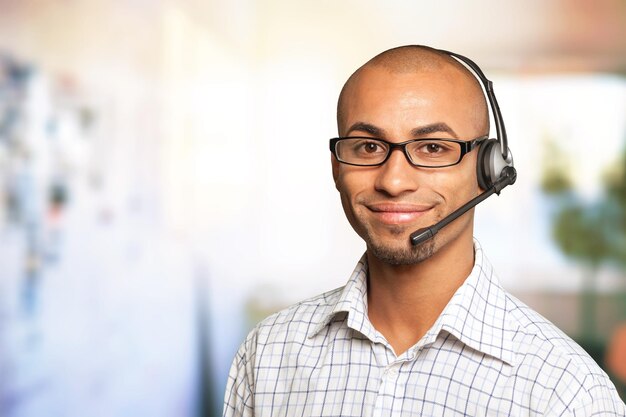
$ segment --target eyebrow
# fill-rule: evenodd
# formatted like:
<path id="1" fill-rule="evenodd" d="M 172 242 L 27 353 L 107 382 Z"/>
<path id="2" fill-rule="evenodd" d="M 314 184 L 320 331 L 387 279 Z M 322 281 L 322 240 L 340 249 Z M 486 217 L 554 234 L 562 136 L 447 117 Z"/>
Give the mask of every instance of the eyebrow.
<path id="1" fill-rule="evenodd" d="M 411 135 L 414 137 L 440 132 L 444 132 L 449 134 L 458 140 L 458 136 L 454 130 L 450 126 L 443 122 L 439 122 L 416 128 L 411 130 Z"/>
<path id="2" fill-rule="evenodd" d="M 456 133 L 450 126 L 443 122 L 438 122 L 412 129 L 410 133 L 412 137 L 417 137 L 439 132 L 444 132 L 449 134 L 458 140 L 458 136 Z M 385 130 L 371 124 L 363 122 L 356 122 L 347 130 L 346 135 L 349 135 L 351 132 L 356 131 L 364 132 L 376 136 L 384 136 Z"/>
<path id="3" fill-rule="evenodd" d="M 364 132 L 370 134 L 374 136 L 384 136 L 384 129 L 379 128 L 376 126 L 368 123 L 360 122 L 356 122 L 347 130 L 346 135 L 349 135 L 351 132 L 356 131 Z"/>

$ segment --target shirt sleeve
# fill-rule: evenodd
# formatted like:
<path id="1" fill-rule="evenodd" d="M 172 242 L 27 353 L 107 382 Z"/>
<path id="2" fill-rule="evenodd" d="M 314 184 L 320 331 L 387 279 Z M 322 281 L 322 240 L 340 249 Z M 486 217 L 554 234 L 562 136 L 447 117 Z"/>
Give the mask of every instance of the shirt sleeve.
<path id="1" fill-rule="evenodd" d="M 579 385 L 574 381 L 569 381 L 568 386 L 568 393 L 564 390 L 556 391 L 553 396 L 554 401 L 551 408 L 544 415 L 555 415 L 573 417 L 622 417 L 626 416 L 626 405 L 621 399 L 614 386 L 606 375 L 588 374 Z"/>
<path id="2" fill-rule="evenodd" d="M 234 359 L 230 369 L 224 399 L 223 417 L 254 417 L 254 395 L 253 384 L 254 378 L 253 371 L 255 339 L 254 330 L 244 342 L 239 349 Z"/>
<path id="3" fill-rule="evenodd" d="M 588 389 L 584 394 L 579 397 L 579 404 L 577 408 L 573 410 L 572 416 L 599 416 L 606 417 L 610 416 L 621 417 L 626 416 L 626 405 L 621 399 L 615 388 L 608 379 L 604 380 L 600 380 L 590 375 L 586 378 L 589 382 Z"/>

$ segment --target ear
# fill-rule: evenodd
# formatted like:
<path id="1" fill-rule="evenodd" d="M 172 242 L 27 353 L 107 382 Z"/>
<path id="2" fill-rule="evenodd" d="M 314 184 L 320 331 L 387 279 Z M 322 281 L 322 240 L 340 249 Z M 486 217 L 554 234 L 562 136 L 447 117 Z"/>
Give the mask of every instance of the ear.
<path id="1" fill-rule="evenodd" d="M 338 178 L 339 174 L 338 172 L 340 168 L 339 166 L 340 164 L 332 154 L 330 156 L 331 160 L 332 170 L 333 179 L 335 184 L 336 189 L 339 190 L 338 183 Z"/>

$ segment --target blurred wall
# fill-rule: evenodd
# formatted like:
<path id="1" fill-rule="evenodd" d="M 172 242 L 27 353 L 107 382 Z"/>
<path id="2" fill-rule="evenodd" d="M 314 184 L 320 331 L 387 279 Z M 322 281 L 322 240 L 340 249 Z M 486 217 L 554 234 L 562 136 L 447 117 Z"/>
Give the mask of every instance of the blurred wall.
<path id="1" fill-rule="evenodd" d="M 93 388 L 79 405 L 70 406 L 49 395 L 44 404 L 54 404 L 59 415 L 80 415 L 83 404 L 114 403 L 104 415 L 147 415 L 143 398 L 161 392 L 161 415 L 189 415 L 217 405 L 203 405 L 196 393 L 210 392 L 218 403 L 234 350 L 252 324 L 264 315 L 290 303 L 343 284 L 364 248 L 345 220 L 331 179 L 327 140 L 335 134 L 335 104 L 342 83 L 361 64 L 380 51 L 400 44 L 421 43 L 460 52 L 476 60 L 495 84 L 520 176 L 518 183 L 477 210 L 477 234 L 497 268 L 504 284 L 575 336 L 581 331 L 575 313 L 559 316 L 560 311 L 582 311 L 578 295 L 589 268 L 564 254 L 551 235 L 557 205 L 542 189 L 543 169 L 552 156 L 548 143 L 556 143 L 571 178 L 571 192 L 588 203 L 603 198 L 603 171 L 618 160 L 626 135 L 626 4 L 620 0 L 499 2 L 494 0 L 425 2 L 323 1 L 135 1 L 131 2 L 0 0 L 0 54 L 25 68 L 29 78 L 22 93 L 5 97 L 3 103 L 19 103 L 23 120 L 0 144 L 4 195 L 24 176 L 34 185 L 24 191 L 36 209 L 20 219 L 11 219 L 9 208 L 2 209 L 2 310 L 16 332 L 4 331 L 4 346 L 28 342 L 27 335 L 64 334 L 48 343 L 59 351 L 50 357 L 47 343 L 38 344 L 41 369 L 60 357 L 65 364 L 72 346 L 81 361 L 105 352 L 100 368 L 122 366 L 114 360 L 119 352 L 152 353 L 156 364 L 169 348 L 173 352 L 160 368 L 150 362 L 127 375 L 135 394 L 152 375 L 167 375 L 171 383 L 157 383 L 132 396 L 113 389 L 97 391 L 99 386 L 115 385 L 122 374 L 77 373 L 61 387 L 89 380 Z M 16 396 L 41 378 L 22 374 L 23 365 L 9 358 L 9 365 L 24 384 L 0 383 L 5 415 L 29 415 L 21 405 L 40 394 Z M 599 295 L 624 290 L 624 271 L 620 266 L 602 264 L 594 273 Z M 88 334 L 58 331 L 67 317 L 87 316 L 84 326 L 103 330 Z M 23 291 L 28 288 L 38 309 L 26 319 L 17 319 Z M 621 319 L 618 312 L 598 315 L 604 323 L 600 337 L 604 344 Z M 564 308 L 557 311 L 541 300 L 546 292 L 563 295 Z M 49 194 L 61 182 L 69 197 L 61 206 Z M 67 287 L 75 289 L 70 297 L 90 300 L 64 310 Z M 158 322 L 170 323 L 130 342 L 129 337 Z M 101 338 L 115 338 L 115 348 L 102 349 Z M 46 249 L 53 247 L 57 262 L 45 260 Z M 58 366 L 43 374 L 58 382 Z"/>

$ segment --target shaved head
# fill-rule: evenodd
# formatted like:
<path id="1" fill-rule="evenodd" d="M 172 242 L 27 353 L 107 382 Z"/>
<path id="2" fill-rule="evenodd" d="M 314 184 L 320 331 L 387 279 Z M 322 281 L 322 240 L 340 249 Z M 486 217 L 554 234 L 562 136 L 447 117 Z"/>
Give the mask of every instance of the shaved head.
<path id="1" fill-rule="evenodd" d="M 346 104 L 350 99 L 363 74 L 372 68 L 381 68 L 392 74 L 419 73 L 445 73 L 459 81 L 469 84 L 471 93 L 470 97 L 459 97 L 467 100 L 468 109 L 475 120 L 477 130 L 487 134 L 489 129 L 489 119 L 486 102 L 482 88 L 476 77 L 461 63 L 446 53 L 430 47 L 418 45 L 410 45 L 389 49 L 374 57 L 353 73 L 343 86 L 339 97 L 337 109 L 337 120 L 339 135 L 343 135 L 345 131 L 345 118 Z"/>
<path id="2" fill-rule="evenodd" d="M 477 178 L 477 152 L 471 152 L 454 164 L 432 169 L 413 163 L 407 149 L 409 143 L 428 143 L 428 139 L 458 141 L 468 143 L 488 134 L 489 120 L 485 96 L 480 83 L 471 71 L 447 53 L 423 46 L 405 46 L 386 51 L 367 62 L 348 79 L 340 94 L 337 117 L 340 137 L 353 137 L 352 148 L 361 155 L 377 156 L 383 153 L 386 159 L 382 164 L 373 166 L 354 166 L 340 160 L 334 152 L 331 156 L 333 175 L 347 217 L 354 230 L 366 241 L 368 258 L 389 265 L 414 265 L 432 258 L 443 251 L 472 253 L 473 211 L 456 220 L 431 240 L 415 246 L 411 245 L 409 237 L 412 232 L 434 224 L 478 195 L 480 190 Z M 437 159 L 441 153 L 441 141 L 432 148 L 426 145 L 419 148 L 421 153 Z M 381 140 L 394 146 L 383 146 L 368 138 Z"/>

